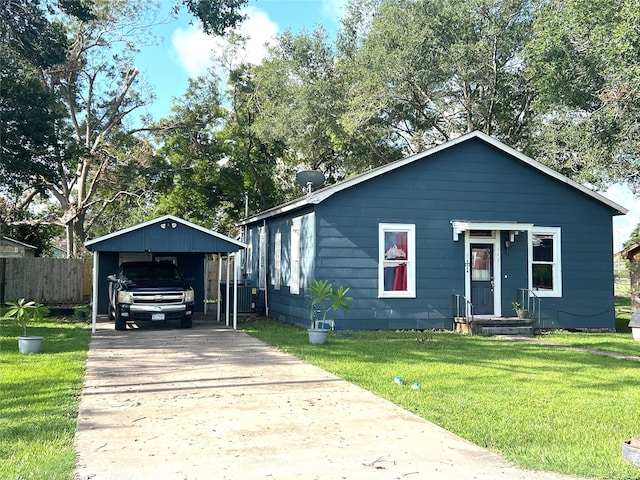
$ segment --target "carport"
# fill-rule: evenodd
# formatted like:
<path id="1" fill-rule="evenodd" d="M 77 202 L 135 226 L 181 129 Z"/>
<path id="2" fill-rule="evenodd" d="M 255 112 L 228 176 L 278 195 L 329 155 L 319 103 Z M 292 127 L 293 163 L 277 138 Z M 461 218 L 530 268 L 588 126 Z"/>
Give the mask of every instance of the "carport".
<path id="1" fill-rule="evenodd" d="M 195 291 L 195 311 L 207 312 L 206 294 L 209 281 L 207 273 L 206 263 L 209 256 L 216 255 L 221 259 L 226 256 L 226 278 L 231 280 L 226 282 L 225 305 L 230 305 L 230 292 L 233 291 L 233 328 L 237 327 L 237 312 L 238 294 L 236 269 L 230 272 L 230 259 L 235 266 L 235 257 L 240 249 L 246 248 L 245 244 L 212 230 L 171 215 L 166 215 L 112 233 L 86 242 L 85 247 L 93 252 L 92 321 L 92 333 L 96 331 L 97 314 L 107 314 L 108 308 L 107 290 L 108 286 L 107 276 L 117 271 L 119 264 L 124 261 L 141 260 L 170 260 L 176 263 Z M 221 299 L 220 282 L 222 275 L 222 261 L 219 261 L 219 269 L 217 291 Z M 231 308 L 225 308 L 226 325 L 230 323 L 229 315 Z M 220 320 L 220 302 L 217 302 L 217 319 Z"/>

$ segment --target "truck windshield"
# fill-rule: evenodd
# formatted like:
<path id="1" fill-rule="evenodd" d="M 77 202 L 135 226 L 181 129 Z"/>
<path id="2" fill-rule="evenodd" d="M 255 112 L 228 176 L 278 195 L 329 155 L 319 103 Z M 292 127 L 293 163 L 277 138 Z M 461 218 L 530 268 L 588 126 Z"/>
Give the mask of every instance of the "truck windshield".
<path id="1" fill-rule="evenodd" d="M 142 265 L 128 266 L 123 269 L 123 276 L 130 280 L 147 279 L 179 280 L 181 279 L 177 268 L 171 264 L 157 264 L 155 265 Z"/>

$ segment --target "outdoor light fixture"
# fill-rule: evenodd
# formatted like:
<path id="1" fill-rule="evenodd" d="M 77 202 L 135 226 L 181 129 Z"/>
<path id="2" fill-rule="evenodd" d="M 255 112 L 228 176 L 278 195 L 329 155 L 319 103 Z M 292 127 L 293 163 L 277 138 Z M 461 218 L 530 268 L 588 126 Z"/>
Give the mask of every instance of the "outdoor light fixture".
<path id="1" fill-rule="evenodd" d="M 170 222 L 172 223 L 166 222 L 160 223 L 160 225 L 161 229 L 165 229 L 168 227 L 172 228 L 170 229 L 174 229 L 177 227 L 177 223 L 175 222 Z"/>

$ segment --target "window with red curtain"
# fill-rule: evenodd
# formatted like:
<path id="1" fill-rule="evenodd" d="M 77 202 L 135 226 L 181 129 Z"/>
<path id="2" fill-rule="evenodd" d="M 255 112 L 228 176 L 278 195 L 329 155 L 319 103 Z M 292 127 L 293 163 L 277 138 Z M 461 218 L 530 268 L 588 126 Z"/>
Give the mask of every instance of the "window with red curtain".
<path id="1" fill-rule="evenodd" d="M 381 224 L 380 239 L 382 271 L 380 296 L 415 296 L 415 277 L 414 273 L 415 267 L 414 259 L 415 251 L 415 232 L 414 225 Z"/>

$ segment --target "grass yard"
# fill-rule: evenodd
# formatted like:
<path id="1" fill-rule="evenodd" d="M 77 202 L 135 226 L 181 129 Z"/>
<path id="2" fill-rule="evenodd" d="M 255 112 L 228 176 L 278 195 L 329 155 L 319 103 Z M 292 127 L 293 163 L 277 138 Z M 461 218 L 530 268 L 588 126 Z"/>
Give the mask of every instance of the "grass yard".
<path id="1" fill-rule="evenodd" d="M 455 334 L 451 332 L 350 332 L 350 336 L 332 335 L 326 345 L 309 345 L 305 330 L 266 319 L 254 319 L 239 323 L 241 329 L 279 348 L 365 388 L 475 443 L 492 450 L 522 467 L 602 479 L 640 480 L 640 469 L 621 460 L 621 442 L 640 435 L 640 416 L 635 410 L 640 398 L 640 363 L 545 345 L 541 342 L 552 342 L 640 356 L 640 343 L 632 340 L 627 325 L 630 314 L 626 305 L 620 304 L 618 330 L 623 333 L 592 334 L 557 332 L 539 337 L 532 343 Z M 90 334 L 90 325 L 70 319 L 50 319 L 28 326 L 28 334 L 44 336 L 43 353 L 35 355 L 18 354 L 16 337 L 22 333 L 18 326 L 0 318 L 0 479 L 72 480 L 74 464 L 73 438 Z M 396 375 L 403 376 L 404 384 L 398 385 L 393 380 Z M 414 381 L 422 386 L 418 391 L 409 388 Z"/>
<path id="2" fill-rule="evenodd" d="M 44 336 L 42 353 L 29 355 L 18 354 L 17 336 L 22 335 L 21 328 L 7 320 L 0 319 L 0 479 L 72 480 L 75 457 L 73 442 L 76 426 L 76 414 L 84 376 L 87 351 L 90 337 L 90 325 L 71 319 L 48 319 L 43 322 L 28 324 L 27 335 Z"/>
<path id="3" fill-rule="evenodd" d="M 349 337 L 332 335 L 326 345 L 309 345 L 305 330 L 266 319 L 241 322 L 240 328 L 248 333 L 377 394 L 457 434 L 510 460 L 521 467 L 600 479 L 640 479 L 640 469 L 620 459 L 622 442 L 640 434 L 640 416 L 636 410 L 640 396 L 640 363 L 540 344 L 456 334 L 449 332 L 351 332 Z M 553 341 L 640 356 L 640 344 L 631 340 L 631 334 L 558 334 L 543 336 L 540 341 Z M 393 380 L 397 374 L 403 377 L 404 385 L 396 385 Z M 410 385 L 415 382 L 421 385 L 421 390 L 411 390 Z"/>

